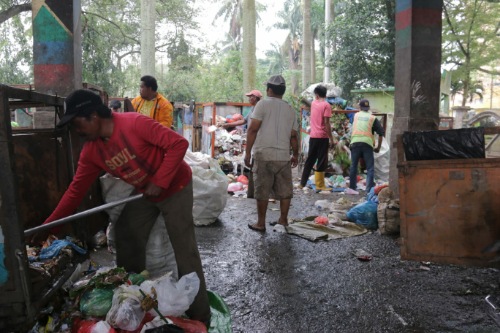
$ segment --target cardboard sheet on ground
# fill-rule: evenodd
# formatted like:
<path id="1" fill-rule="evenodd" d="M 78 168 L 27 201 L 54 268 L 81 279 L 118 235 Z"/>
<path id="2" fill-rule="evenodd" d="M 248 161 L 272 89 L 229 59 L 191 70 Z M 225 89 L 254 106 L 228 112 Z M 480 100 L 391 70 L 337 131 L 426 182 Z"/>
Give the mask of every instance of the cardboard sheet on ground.
<path id="1" fill-rule="evenodd" d="M 328 226 L 317 224 L 311 221 L 298 221 L 290 224 L 286 229 L 288 234 L 293 234 L 311 241 L 325 240 L 329 240 L 349 237 L 361 235 L 367 233 L 367 229 L 354 223 L 349 222 L 335 223 Z"/>

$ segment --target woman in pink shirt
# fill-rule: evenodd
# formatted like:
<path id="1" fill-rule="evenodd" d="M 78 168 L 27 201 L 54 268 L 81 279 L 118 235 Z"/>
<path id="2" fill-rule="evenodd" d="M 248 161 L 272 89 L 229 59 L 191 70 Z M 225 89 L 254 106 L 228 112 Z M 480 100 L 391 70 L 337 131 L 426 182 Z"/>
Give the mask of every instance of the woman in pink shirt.
<path id="1" fill-rule="evenodd" d="M 319 85 L 314 89 L 315 99 L 311 104 L 310 121 L 310 135 L 308 156 L 304 165 L 300 183 L 301 189 L 305 186 L 315 163 L 316 163 L 315 178 L 316 191 L 331 190 L 325 186 L 325 171 L 328 166 L 328 150 L 329 146 L 333 146 L 333 138 L 330 123 L 330 119 L 332 115 L 331 105 L 325 100 L 327 91 L 325 86 Z"/>

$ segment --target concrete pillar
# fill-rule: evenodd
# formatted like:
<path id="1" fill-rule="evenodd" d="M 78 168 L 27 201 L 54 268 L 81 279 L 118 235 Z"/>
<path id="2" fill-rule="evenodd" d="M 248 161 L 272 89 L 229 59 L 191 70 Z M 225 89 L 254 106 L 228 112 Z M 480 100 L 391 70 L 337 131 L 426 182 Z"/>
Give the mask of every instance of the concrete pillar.
<path id="1" fill-rule="evenodd" d="M 391 133 L 391 149 L 389 182 L 390 188 L 398 195 L 398 188 L 397 152 L 395 145 L 397 136 L 405 131 L 437 130 L 439 125 L 441 48 L 442 8 L 443 4 L 442 0 L 396 0 L 396 43 L 395 90 L 395 112 L 393 126 Z"/>
<path id="2" fill-rule="evenodd" d="M 32 0 L 33 41 L 34 79 L 36 91 L 61 96 L 67 96 L 71 91 L 82 87 L 82 62 L 81 29 L 80 17 L 81 13 L 81 0 Z"/>

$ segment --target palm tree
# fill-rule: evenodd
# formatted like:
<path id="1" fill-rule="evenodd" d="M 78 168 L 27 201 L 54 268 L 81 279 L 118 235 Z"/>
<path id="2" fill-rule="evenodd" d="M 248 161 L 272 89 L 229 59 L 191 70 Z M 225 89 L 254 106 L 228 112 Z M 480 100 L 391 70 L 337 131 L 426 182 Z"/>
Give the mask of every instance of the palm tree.
<path id="1" fill-rule="evenodd" d="M 214 19 L 214 23 L 219 18 L 223 17 L 224 21 L 229 21 L 229 39 L 233 41 L 238 45 L 241 41 L 242 15 L 242 0 L 224 0 L 222 7 L 218 10 Z"/>
<path id="2" fill-rule="evenodd" d="M 283 50 L 280 46 L 276 44 L 272 44 L 273 50 L 267 50 L 265 54 L 267 59 L 269 59 L 269 65 L 267 73 L 269 75 L 278 74 L 282 74 L 286 68 L 287 62 L 287 55 L 286 50 Z"/>
<path id="3" fill-rule="evenodd" d="M 483 98 L 484 87 L 481 81 L 472 81 L 465 84 L 464 80 L 460 80 L 451 82 L 450 94 L 454 102 L 456 95 L 463 95 L 462 102 L 463 107 L 467 102 L 472 103 L 476 95 L 481 101 Z M 467 89 L 467 92 L 464 90 Z"/>
<path id="4" fill-rule="evenodd" d="M 251 89 L 255 88 L 256 76 L 256 15 L 255 0 L 243 0 L 243 10 L 245 14 L 243 17 L 243 46 L 242 50 L 243 80 L 243 94 Z"/>
<path id="5" fill-rule="evenodd" d="M 311 64 L 312 42 L 311 19 L 311 0 L 303 0 L 303 19 L 302 30 L 303 34 L 302 63 L 302 87 L 304 88 L 311 84 Z"/>
<path id="6" fill-rule="evenodd" d="M 278 13 L 278 17 L 283 21 L 275 24 L 275 27 L 281 29 L 288 30 L 289 33 L 282 47 L 287 50 L 288 54 L 291 73 L 291 93 L 297 95 L 299 90 L 298 87 L 298 82 L 297 73 L 299 69 L 299 64 L 301 48 L 300 40 L 301 36 L 302 14 L 300 8 L 300 4 L 299 0 L 285 0 L 284 9 Z"/>
<path id="7" fill-rule="evenodd" d="M 239 49 L 242 42 L 242 32 L 244 12 L 243 7 L 243 0 L 222 0 L 222 5 L 217 12 L 213 21 L 214 24 L 217 19 L 221 18 L 225 21 L 229 21 L 229 29 L 227 38 L 228 44 L 232 45 L 232 49 L 237 50 Z M 260 22 L 259 12 L 265 9 L 265 6 L 258 2 L 254 1 L 255 13 L 255 21 L 256 23 Z M 246 11 L 244 15 L 247 15 Z"/>

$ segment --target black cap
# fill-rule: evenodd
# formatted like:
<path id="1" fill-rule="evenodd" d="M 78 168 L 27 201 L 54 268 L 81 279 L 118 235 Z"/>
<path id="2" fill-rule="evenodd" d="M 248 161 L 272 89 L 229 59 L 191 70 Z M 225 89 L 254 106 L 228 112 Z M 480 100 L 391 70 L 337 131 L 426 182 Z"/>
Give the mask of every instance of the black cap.
<path id="1" fill-rule="evenodd" d="M 74 91 L 67 96 L 65 100 L 65 113 L 57 125 L 57 127 L 62 127 L 66 125 L 74 118 L 78 116 L 82 117 L 89 115 L 94 111 L 100 108 L 106 108 L 101 99 L 99 95 L 94 92 L 90 90 L 84 89 L 80 89 Z"/>
<path id="2" fill-rule="evenodd" d="M 361 99 L 359 103 L 359 106 L 361 110 L 368 111 L 370 108 L 370 104 L 368 100 L 366 99 Z"/>

